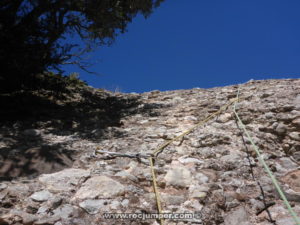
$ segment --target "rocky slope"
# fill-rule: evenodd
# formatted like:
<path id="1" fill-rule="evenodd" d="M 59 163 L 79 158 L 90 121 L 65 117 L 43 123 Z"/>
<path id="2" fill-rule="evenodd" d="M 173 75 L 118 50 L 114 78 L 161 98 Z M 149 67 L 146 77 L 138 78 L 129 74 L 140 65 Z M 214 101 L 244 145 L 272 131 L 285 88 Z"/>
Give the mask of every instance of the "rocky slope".
<path id="1" fill-rule="evenodd" d="M 160 92 L 156 91 L 140 94 L 130 94 L 112 93 L 89 88 L 82 89 L 67 103 L 60 103 L 58 107 L 45 110 L 42 114 L 37 112 L 30 117 L 2 122 L 0 132 L 0 224 L 53 224 L 57 225 L 74 224 L 139 224 L 148 225 L 160 224 L 154 219 L 130 219 L 124 220 L 103 218 L 103 213 L 157 213 L 148 158 L 139 157 L 150 153 L 160 145 L 186 130 L 218 109 L 236 96 L 238 85 L 224 87 Z M 166 220 L 164 224 L 207 224 L 242 225 L 295 224 L 275 190 L 270 179 L 259 163 L 249 141 L 243 134 L 237 125 L 231 105 L 226 111 L 182 139 L 171 144 L 155 160 L 158 187 L 162 200 L 162 210 L 166 213 L 192 213 L 198 215 L 194 218 L 177 220 Z M 250 81 L 241 85 L 241 96 L 243 100 L 239 102 L 237 110 L 250 133 L 261 150 L 264 158 L 278 179 L 296 213 L 300 214 L 300 79 Z M 116 156 L 108 152 L 124 153 Z"/>

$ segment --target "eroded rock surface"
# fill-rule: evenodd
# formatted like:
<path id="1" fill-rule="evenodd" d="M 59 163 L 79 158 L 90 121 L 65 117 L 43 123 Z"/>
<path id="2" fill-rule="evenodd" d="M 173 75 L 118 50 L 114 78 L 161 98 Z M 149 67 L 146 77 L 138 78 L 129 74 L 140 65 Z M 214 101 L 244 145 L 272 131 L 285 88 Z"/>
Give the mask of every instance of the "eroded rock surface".
<path id="1" fill-rule="evenodd" d="M 153 192 L 151 172 L 148 159 L 139 156 L 148 155 L 160 145 L 185 131 L 227 103 L 230 99 L 235 98 L 238 85 L 207 89 L 196 88 L 189 90 L 182 90 L 161 92 L 155 91 L 139 94 L 104 93 L 98 96 L 113 107 L 112 99 L 118 99 L 124 108 L 118 112 L 118 121 L 110 119 L 114 112 L 108 110 L 107 115 L 95 104 L 88 118 L 89 122 L 82 126 L 79 120 L 70 121 L 69 125 L 54 129 L 52 123 L 43 121 L 32 127 L 25 127 L 26 121 L 19 121 L 12 123 L 3 123 L 0 129 L 0 151 L 5 152 L 0 160 L 0 173 L 2 180 L 0 184 L 0 224 L 52 224 L 56 225 L 75 224 L 131 224 L 156 225 L 160 221 L 132 219 L 122 220 L 103 218 L 104 213 L 157 213 L 155 197 Z M 174 225 L 195 224 L 252 225 L 256 224 L 261 225 L 275 224 L 281 225 L 294 224 L 293 220 L 278 196 L 270 179 L 259 163 L 248 139 L 244 136 L 238 126 L 231 105 L 223 113 L 164 149 L 155 160 L 158 189 L 161 196 L 163 213 L 193 213 L 198 217 L 182 220 L 167 220 L 165 224 Z M 241 100 L 237 106 L 239 114 L 254 141 L 259 147 L 265 160 L 279 181 L 295 212 L 300 216 L 300 129 L 300 79 L 295 79 L 277 80 L 251 81 L 241 85 Z M 112 152 L 135 155 L 134 157 L 122 157 L 106 153 Z M 31 164 L 38 165 L 40 169 L 45 165 L 45 170 L 35 171 Z M 54 157 L 57 163 L 53 167 L 49 163 Z M 98 115 L 106 117 L 107 125 Z M 139 99 L 135 104 L 128 104 L 134 99 Z M 101 91 L 92 88 L 91 92 L 96 93 Z M 23 154 L 27 156 L 26 160 L 19 156 Z M 96 153 L 98 149 L 106 152 Z M 80 92 L 76 99 L 80 99 Z M 26 167 L 26 171 L 19 170 Z"/>

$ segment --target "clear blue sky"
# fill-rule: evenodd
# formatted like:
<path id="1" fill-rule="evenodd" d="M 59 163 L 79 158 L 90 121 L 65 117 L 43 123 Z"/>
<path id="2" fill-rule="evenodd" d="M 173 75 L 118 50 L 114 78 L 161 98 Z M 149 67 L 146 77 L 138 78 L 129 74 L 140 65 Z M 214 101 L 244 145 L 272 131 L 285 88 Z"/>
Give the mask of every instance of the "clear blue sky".
<path id="1" fill-rule="evenodd" d="M 141 16 L 136 17 L 128 27 L 128 32 L 119 36 L 111 47 L 101 47 L 91 56 L 90 61 L 94 62 L 98 60 L 97 64 L 89 69 L 102 74 L 99 76 L 91 75 L 75 67 L 65 67 L 68 72 L 79 72 L 82 79 L 87 81 L 91 86 L 113 90 L 117 88 L 124 92 L 143 92 L 153 90 L 163 90 L 186 89 L 197 87 L 205 88 L 240 83 L 253 79 L 288 78 L 300 78 L 300 0 L 250 0 L 246 1 L 234 0 L 167 0 L 146 20 Z"/>

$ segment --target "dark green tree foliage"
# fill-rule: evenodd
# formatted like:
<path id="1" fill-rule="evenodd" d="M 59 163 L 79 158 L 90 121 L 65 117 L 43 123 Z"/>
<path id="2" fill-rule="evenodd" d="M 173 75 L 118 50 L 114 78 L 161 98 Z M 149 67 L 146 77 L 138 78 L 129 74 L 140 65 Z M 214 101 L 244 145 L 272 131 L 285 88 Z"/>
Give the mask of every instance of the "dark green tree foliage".
<path id="1" fill-rule="evenodd" d="M 73 63 L 85 68 L 80 56 L 88 51 L 92 50 L 97 46 L 111 44 L 119 33 L 125 33 L 127 24 L 139 13 L 146 17 L 150 15 L 153 9 L 158 6 L 164 0 L 0 0 L 0 60 L 1 64 L 0 81 L 0 92 L 5 92 L 28 87 L 34 84 L 34 80 L 36 75 L 49 69 L 59 69 L 59 66 L 65 63 Z M 79 35 L 86 46 L 81 49 L 76 45 L 69 43 L 64 39 L 70 35 Z"/>

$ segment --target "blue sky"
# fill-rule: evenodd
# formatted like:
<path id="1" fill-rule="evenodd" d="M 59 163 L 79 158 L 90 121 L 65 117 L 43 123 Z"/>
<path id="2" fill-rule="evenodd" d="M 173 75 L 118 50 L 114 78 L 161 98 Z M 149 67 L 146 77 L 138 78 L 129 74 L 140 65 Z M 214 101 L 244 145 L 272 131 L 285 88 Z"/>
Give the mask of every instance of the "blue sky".
<path id="1" fill-rule="evenodd" d="M 128 27 L 128 32 L 119 36 L 111 47 L 101 47 L 91 55 L 89 60 L 97 63 L 89 69 L 98 72 L 99 76 L 92 75 L 72 66 L 65 67 L 67 73 L 74 72 L 79 72 L 81 79 L 85 80 L 93 87 L 113 90 L 117 89 L 123 92 L 143 92 L 153 90 L 161 90 L 188 89 L 195 87 L 206 88 L 246 82 L 251 79 L 292 78 L 300 78 L 300 0 L 253 0 L 249 1 L 231 0 L 226 1 L 220 0 L 167 0 L 146 20 L 141 16 L 136 17 Z"/>

